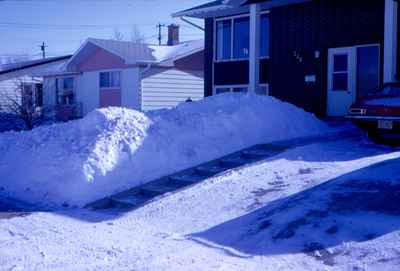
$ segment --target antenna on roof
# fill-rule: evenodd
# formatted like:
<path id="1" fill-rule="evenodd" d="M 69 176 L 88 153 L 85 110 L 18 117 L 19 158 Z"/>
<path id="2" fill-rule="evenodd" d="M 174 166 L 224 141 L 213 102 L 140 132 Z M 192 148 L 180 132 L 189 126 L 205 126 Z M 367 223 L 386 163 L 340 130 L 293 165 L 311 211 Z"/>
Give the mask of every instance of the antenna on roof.
<path id="1" fill-rule="evenodd" d="M 46 46 L 44 41 L 41 46 L 40 44 L 40 48 L 42 52 L 42 58 L 44 59 L 46 56 L 46 52 L 45 51 L 47 46 L 48 48 L 47 44 Z"/>
<path id="2" fill-rule="evenodd" d="M 162 27 L 165 27 L 165 24 L 163 24 L 159 23 L 156 27 L 158 28 L 158 37 L 159 45 L 161 45 L 162 41 L 162 34 L 161 36 Z"/>

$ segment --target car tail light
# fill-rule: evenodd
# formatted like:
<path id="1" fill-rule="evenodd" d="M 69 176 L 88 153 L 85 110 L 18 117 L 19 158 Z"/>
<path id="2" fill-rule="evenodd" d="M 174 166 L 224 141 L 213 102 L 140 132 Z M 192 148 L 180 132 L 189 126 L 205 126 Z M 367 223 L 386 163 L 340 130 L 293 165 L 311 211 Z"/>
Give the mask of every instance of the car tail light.
<path id="1" fill-rule="evenodd" d="M 367 111 L 366 109 L 356 108 L 350 108 L 349 113 L 352 115 L 366 115 Z"/>

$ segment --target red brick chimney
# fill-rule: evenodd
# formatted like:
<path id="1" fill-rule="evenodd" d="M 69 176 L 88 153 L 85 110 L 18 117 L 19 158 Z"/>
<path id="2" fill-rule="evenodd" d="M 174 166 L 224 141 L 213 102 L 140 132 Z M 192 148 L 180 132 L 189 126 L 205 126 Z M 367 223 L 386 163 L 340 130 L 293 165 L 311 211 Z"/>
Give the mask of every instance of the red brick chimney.
<path id="1" fill-rule="evenodd" d="M 170 46 L 176 45 L 179 44 L 179 25 L 174 24 L 170 24 L 168 27 L 168 40 L 167 45 Z"/>

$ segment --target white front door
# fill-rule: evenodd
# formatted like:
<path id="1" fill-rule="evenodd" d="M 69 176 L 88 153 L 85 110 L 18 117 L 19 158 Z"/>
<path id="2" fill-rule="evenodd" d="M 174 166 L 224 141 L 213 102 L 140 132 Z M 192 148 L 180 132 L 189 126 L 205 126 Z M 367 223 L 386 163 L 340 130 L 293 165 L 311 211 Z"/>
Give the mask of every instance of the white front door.
<path id="1" fill-rule="evenodd" d="M 348 47 L 344 48 L 334 48 L 328 50 L 328 108 L 327 110 L 328 116 L 343 116 L 347 114 L 349 108 L 356 98 L 356 52 L 354 47 Z"/>

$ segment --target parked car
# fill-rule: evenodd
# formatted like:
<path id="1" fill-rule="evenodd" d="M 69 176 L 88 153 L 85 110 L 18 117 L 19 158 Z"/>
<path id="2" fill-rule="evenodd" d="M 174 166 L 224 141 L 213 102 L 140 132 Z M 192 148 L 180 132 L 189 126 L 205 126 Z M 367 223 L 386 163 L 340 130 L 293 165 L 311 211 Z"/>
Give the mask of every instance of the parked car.
<path id="1" fill-rule="evenodd" d="M 400 83 L 386 83 L 382 87 L 372 94 L 357 101 L 350 107 L 348 117 L 357 126 L 367 131 L 371 138 L 375 139 L 392 138 L 400 139 Z"/>

